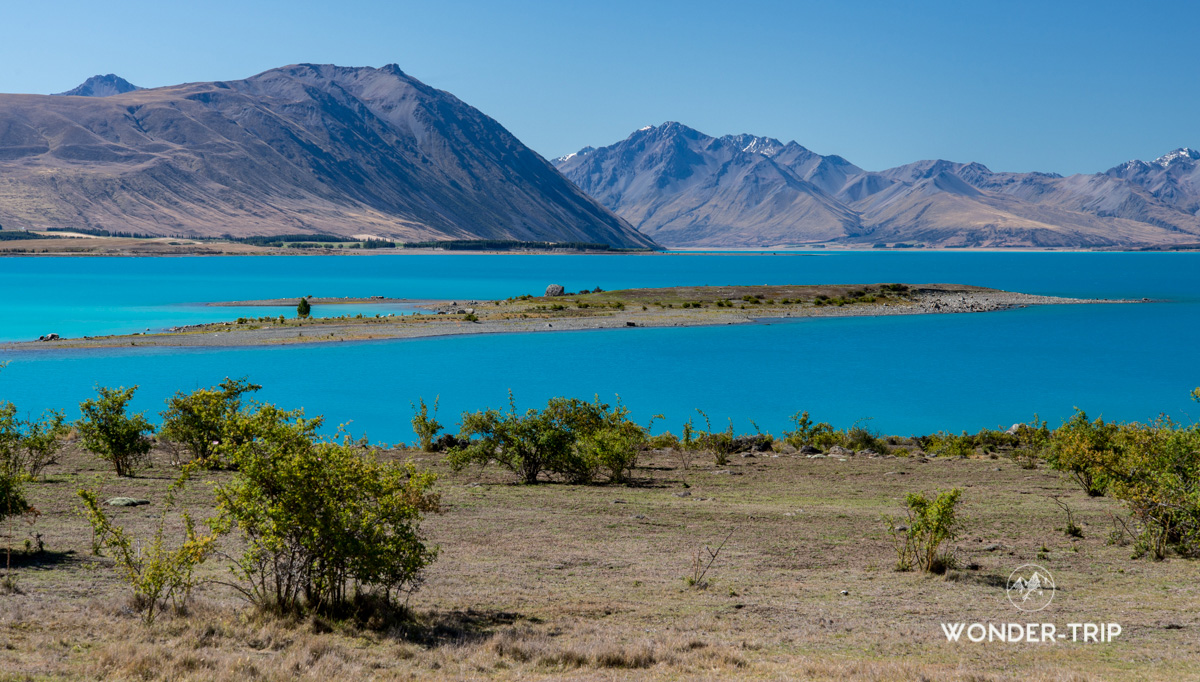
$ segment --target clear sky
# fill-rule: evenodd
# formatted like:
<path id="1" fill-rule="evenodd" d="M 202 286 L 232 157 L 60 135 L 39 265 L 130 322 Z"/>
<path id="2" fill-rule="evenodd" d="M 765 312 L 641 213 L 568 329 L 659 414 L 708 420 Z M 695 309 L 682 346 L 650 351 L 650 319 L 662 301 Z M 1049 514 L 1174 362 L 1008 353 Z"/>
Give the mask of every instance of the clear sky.
<path id="1" fill-rule="evenodd" d="M 143 87 L 242 78 L 285 63 L 308 62 L 379 66 L 397 62 L 407 73 L 455 95 L 493 117 L 546 158 L 614 142 L 643 126 L 674 119 L 713 135 L 745 132 L 796 141 L 822 154 L 837 153 L 872 171 L 929 157 L 982 162 L 997 171 L 1098 172 L 1130 158 L 1150 159 L 1179 146 L 1200 147 L 1200 52 L 1196 48 L 1200 2 L 958 0 L 951 2 L 743 1 L 408 0 L 204 0 L 195 2 L 44 0 L 6 3 L 0 22 L 0 92 L 63 92 L 95 73 L 116 73 Z"/>

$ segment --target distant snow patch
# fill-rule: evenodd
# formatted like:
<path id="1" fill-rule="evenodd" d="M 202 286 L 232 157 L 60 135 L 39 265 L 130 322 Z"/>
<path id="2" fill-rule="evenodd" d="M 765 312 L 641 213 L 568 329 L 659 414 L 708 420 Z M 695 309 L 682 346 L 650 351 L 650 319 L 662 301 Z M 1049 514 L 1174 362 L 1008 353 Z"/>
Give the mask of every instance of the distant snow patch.
<path id="1" fill-rule="evenodd" d="M 1153 164 L 1164 167 L 1181 160 L 1195 160 L 1200 159 L 1200 151 L 1186 147 L 1177 149 L 1154 160 Z"/>

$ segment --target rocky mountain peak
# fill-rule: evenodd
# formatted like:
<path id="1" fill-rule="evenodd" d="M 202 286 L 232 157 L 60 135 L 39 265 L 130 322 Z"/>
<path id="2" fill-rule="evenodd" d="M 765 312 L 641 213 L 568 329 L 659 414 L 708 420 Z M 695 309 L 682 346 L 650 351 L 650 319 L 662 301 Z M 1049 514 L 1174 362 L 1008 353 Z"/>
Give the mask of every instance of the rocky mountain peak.
<path id="1" fill-rule="evenodd" d="M 1152 163 L 1159 166 L 1164 167 L 1180 162 L 1187 162 L 1200 160 L 1200 150 L 1196 150 L 1186 147 L 1181 147 L 1155 159 Z"/>
<path id="2" fill-rule="evenodd" d="M 722 140 L 732 144 L 743 152 L 757 154 L 768 157 L 772 157 L 788 147 L 778 140 L 767 137 L 761 137 L 747 134 L 724 136 Z"/>
<path id="3" fill-rule="evenodd" d="M 70 90 L 56 94 L 62 96 L 106 97 L 143 89 L 114 74 L 96 75 L 89 78 L 78 86 Z"/>

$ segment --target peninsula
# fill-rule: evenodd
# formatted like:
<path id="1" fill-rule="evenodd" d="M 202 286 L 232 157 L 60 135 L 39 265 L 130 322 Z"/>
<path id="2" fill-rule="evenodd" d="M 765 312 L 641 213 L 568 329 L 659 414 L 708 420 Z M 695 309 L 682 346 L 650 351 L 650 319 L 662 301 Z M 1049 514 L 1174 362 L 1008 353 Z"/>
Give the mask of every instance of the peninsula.
<path id="1" fill-rule="evenodd" d="M 62 339 L 50 333 L 47 340 L 1 343 L 0 349 L 11 350 L 148 346 L 163 347 L 284 345 L 477 334 L 749 324 L 798 318 L 990 312 L 1035 305 L 1116 303 L 1121 301 L 1040 296 L 966 285 L 894 284 L 715 286 L 568 292 L 553 284 L 543 296 L 525 295 L 501 300 L 411 301 L 415 314 L 379 313 L 299 318 L 295 312 L 299 298 L 208 303 L 214 306 L 280 305 L 282 314 L 171 328 L 160 332 Z M 307 299 L 314 308 L 334 304 L 399 303 L 406 299 L 371 296 L 345 299 L 311 297 Z"/>

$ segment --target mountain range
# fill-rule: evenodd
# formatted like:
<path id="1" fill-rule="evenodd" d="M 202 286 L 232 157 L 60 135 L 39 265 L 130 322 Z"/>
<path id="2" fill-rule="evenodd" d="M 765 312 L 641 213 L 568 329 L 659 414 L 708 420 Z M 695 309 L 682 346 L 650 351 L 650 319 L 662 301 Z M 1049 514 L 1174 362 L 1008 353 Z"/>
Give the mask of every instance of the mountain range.
<path id="1" fill-rule="evenodd" d="M 61 96 L 0 94 L 0 224 L 4 229 L 85 228 L 174 236 L 266 235 L 314 232 L 402 239 L 491 239 L 602 243 L 622 247 L 650 247 L 653 241 L 587 195 L 495 121 L 446 92 L 432 88 L 391 65 L 377 69 L 302 64 L 273 69 L 243 80 L 195 83 L 143 90 L 113 75 L 96 77 Z"/>
<path id="2" fill-rule="evenodd" d="M 1182 148 L 1149 162 L 1131 161 L 1099 174 L 1063 176 L 1055 174 L 994 172 L 981 164 L 929 159 L 881 171 L 867 171 L 836 155 L 822 156 L 796 143 L 743 134 L 712 137 L 676 122 L 639 129 L 623 141 L 601 148 L 589 147 L 554 160 L 554 165 L 583 190 L 666 247 L 770 247 L 815 244 L 871 245 L 883 243 L 951 247 L 1098 247 L 1163 246 L 1200 243 L 1200 151 Z"/>

